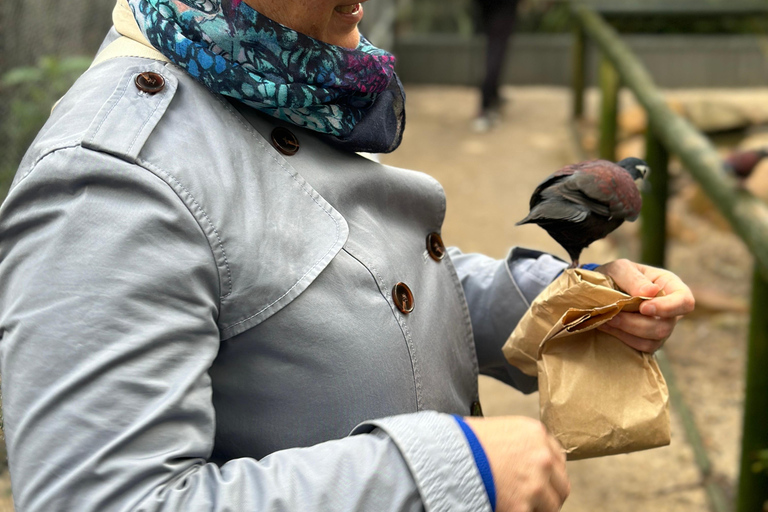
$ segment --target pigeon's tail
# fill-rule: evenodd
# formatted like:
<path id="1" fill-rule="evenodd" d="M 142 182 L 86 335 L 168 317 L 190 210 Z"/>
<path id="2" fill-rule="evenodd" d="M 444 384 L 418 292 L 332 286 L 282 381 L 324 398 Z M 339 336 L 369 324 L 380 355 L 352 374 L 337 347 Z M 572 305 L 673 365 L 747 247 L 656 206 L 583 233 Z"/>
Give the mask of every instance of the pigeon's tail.
<path id="1" fill-rule="evenodd" d="M 519 221 L 515 224 L 517 226 L 525 224 L 532 223 L 533 221 L 533 219 L 531 215 L 529 214 L 523 219 Z"/>

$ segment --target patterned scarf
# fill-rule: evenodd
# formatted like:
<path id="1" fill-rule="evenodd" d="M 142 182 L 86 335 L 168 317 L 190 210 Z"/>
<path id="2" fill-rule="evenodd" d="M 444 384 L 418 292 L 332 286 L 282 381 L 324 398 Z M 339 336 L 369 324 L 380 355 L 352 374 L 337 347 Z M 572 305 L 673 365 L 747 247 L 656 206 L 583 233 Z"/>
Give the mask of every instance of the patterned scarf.
<path id="1" fill-rule="evenodd" d="M 321 42 L 290 29 L 260 14 L 241 0 L 128 0 L 141 30 L 155 48 L 213 92 L 233 98 L 279 119 L 324 134 L 328 142 L 351 151 L 392 152 L 400 143 L 405 120 L 403 88 L 394 72 L 395 57 L 373 46 L 363 38 L 354 50 Z"/>

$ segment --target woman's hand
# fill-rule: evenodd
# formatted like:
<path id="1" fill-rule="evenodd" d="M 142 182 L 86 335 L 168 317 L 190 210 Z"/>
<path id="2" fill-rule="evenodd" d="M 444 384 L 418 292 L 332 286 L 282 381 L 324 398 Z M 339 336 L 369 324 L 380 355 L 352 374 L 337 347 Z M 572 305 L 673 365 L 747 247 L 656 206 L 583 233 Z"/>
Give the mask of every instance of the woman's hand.
<path id="1" fill-rule="evenodd" d="M 497 499 L 496 512 L 558 512 L 570 492 L 570 484 L 566 472 L 566 458 L 562 447 L 555 438 L 550 435 L 542 423 L 531 418 L 516 416 L 481 418 L 468 417 L 464 419 L 474 432 L 484 449 L 492 470 Z"/>
<path id="2" fill-rule="evenodd" d="M 596 270 L 611 277 L 620 288 L 630 295 L 637 296 L 656 297 L 641 303 L 639 313 L 620 313 L 610 321 L 602 325 L 600 329 L 616 337 L 631 347 L 644 352 L 652 353 L 659 349 L 670 335 L 680 317 L 693 311 L 695 303 L 693 295 L 688 287 L 671 271 L 635 263 L 623 258 L 600 266 Z"/>

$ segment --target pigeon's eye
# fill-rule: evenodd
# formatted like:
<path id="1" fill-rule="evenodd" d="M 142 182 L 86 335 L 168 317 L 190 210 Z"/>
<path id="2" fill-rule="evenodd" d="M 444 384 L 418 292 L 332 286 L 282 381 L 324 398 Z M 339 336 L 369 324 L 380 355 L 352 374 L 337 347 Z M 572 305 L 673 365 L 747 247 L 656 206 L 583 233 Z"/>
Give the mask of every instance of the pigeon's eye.
<path id="1" fill-rule="evenodd" d="M 644 178 L 649 174 L 650 170 L 650 168 L 646 165 L 637 165 L 636 168 L 641 174 Z"/>

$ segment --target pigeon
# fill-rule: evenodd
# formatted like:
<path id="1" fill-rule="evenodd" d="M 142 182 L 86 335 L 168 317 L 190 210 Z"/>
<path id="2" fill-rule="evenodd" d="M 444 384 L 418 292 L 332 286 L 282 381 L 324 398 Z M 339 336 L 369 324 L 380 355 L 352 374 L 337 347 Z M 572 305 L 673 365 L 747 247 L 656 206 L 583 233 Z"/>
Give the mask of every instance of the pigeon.
<path id="1" fill-rule="evenodd" d="M 642 200 L 639 188 L 650 171 L 648 164 L 639 158 L 627 158 L 616 163 L 605 160 L 594 160 L 566 166 L 546 178 L 535 190 L 531 198 L 529 214 L 515 225 L 534 223 L 546 230 L 568 253 L 572 261 L 569 268 L 578 268 L 581 251 L 595 241 L 603 238 L 622 224 L 624 220 L 635 221 L 640 213 Z"/>
<path id="2" fill-rule="evenodd" d="M 744 150 L 733 152 L 726 157 L 723 162 L 726 171 L 734 176 L 741 182 L 750 176 L 752 172 L 757 166 L 760 161 L 768 156 L 768 148 L 762 148 L 758 149 Z"/>

